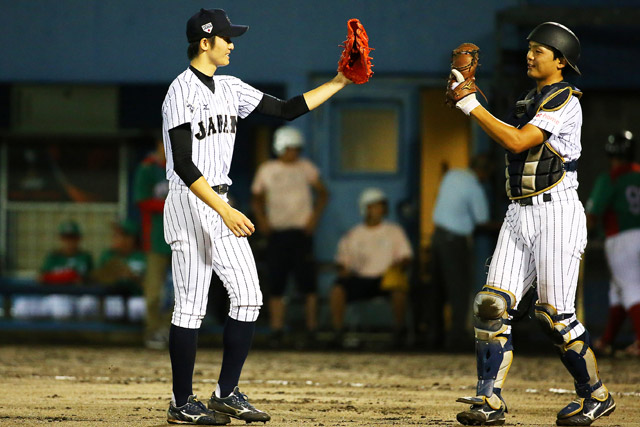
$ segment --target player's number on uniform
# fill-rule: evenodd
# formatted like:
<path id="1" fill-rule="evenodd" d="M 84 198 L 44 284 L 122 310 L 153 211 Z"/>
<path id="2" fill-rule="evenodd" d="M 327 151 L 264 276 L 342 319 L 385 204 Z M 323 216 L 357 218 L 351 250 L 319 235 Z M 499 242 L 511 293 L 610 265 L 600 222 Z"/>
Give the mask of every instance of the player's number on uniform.
<path id="1" fill-rule="evenodd" d="M 625 192 L 630 211 L 633 215 L 640 215 L 640 186 L 628 186 Z"/>

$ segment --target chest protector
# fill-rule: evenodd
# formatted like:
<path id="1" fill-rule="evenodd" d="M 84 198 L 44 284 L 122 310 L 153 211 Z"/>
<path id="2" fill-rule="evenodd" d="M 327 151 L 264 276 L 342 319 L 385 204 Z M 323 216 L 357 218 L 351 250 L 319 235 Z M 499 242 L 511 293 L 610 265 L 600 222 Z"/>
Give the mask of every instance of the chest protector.
<path id="1" fill-rule="evenodd" d="M 506 190 L 508 197 L 512 200 L 535 196 L 557 185 L 565 176 L 567 171 L 575 171 L 577 167 L 577 161 L 566 162 L 551 146 L 547 140 L 541 144 L 517 154 L 510 152 L 506 153 Z M 561 82 L 545 86 L 538 94 L 535 88 L 517 101 L 515 108 L 507 122 L 517 128 L 521 128 L 533 119 L 539 111 L 554 111 L 558 110 L 568 103 L 572 96 L 580 98 L 582 94 L 578 89 L 566 82 Z"/>

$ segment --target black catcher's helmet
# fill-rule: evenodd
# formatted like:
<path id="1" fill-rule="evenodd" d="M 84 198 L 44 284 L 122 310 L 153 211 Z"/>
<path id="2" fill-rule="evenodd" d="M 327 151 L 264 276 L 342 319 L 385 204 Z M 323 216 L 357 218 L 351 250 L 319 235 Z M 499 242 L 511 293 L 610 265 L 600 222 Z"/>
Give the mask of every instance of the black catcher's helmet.
<path id="1" fill-rule="evenodd" d="M 629 130 L 625 130 L 615 134 L 609 135 L 605 148 L 606 153 L 610 156 L 625 159 L 629 161 L 633 161 L 635 152 L 635 142 L 633 138 L 633 134 Z"/>
<path id="2" fill-rule="evenodd" d="M 577 63 L 580 57 L 581 51 L 581 46 L 578 38 L 570 29 L 556 22 L 544 22 L 536 27 L 527 38 L 528 41 L 534 41 L 554 48 L 560 52 L 567 61 L 568 65 L 579 75 L 581 74 L 578 68 Z"/>

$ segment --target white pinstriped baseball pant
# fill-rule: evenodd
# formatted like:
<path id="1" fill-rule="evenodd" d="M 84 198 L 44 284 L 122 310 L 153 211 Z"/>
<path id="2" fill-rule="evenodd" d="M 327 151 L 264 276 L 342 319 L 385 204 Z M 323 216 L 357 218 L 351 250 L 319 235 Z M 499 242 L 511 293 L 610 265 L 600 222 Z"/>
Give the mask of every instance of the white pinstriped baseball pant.
<path id="1" fill-rule="evenodd" d="M 514 294 L 518 303 L 537 277 L 538 298 L 541 303 L 547 303 L 556 308 L 558 314 L 571 313 L 572 317 L 561 322 L 566 325 L 575 320 L 575 299 L 581 259 L 587 241 L 586 218 L 583 206 L 575 190 L 567 190 L 552 194 L 552 201 L 544 203 L 542 194 L 534 197 L 532 206 L 522 206 L 517 203 L 511 203 L 508 208 L 490 265 L 487 280 L 488 285 L 509 291 Z M 583 324 L 579 324 L 571 330 L 570 340 L 579 337 L 585 330 Z"/>
<path id="2" fill-rule="evenodd" d="M 240 321 L 251 322 L 257 320 L 260 308 L 263 302 L 254 258 L 247 238 L 237 238 L 223 222 L 220 215 L 200 200 L 187 188 L 171 184 L 164 208 L 164 229 L 165 239 L 172 249 L 172 267 L 175 301 L 172 323 L 179 327 L 195 329 L 199 328 L 206 313 L 209 290 L 212 274 L 217 274 L 224 284 L 230 299 L 229 317 Z M 226 200 L 226 195 L 221 197 Z"/>
<path id="3" fill-rule="evenodd" d="M 609 298 L 609 306 L 623 305 L 626 310 L 640 302 L 640 229 L 627 230 L 613 236 L 608 237 L 605 241 L 605 252 L 612 276 L 610 283 Z"/>

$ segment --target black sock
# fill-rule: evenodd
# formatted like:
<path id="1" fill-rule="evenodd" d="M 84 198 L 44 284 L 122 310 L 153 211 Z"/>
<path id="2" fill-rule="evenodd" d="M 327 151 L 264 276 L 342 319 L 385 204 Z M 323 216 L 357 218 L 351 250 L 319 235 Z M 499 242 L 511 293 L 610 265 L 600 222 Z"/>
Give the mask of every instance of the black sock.
<path id="1" fill-rule="evenodd" d="M 169 338 L 169 349 L 172 368 L 173 384 L 173 392 L 176 406 L 179 407 L 186 404 L 188 397 L 193 394 L 192 387 L 192 380 L 196 355 L 198 336 L 198 329 L 192 329 L 182 328 L 171 324 Z"/>
<path id="2" fill-rule="evenodd" d="M 218 383 L 220 390 L 220 397 L 225 397 L 229 395 L 237 385 L 239 380 L 243 365 L 247 357 L 252 341 L 255 330 L 255 322 L 241 322 L 228 317 L 224 325 L 223 340 L 223 359 Z"/>

